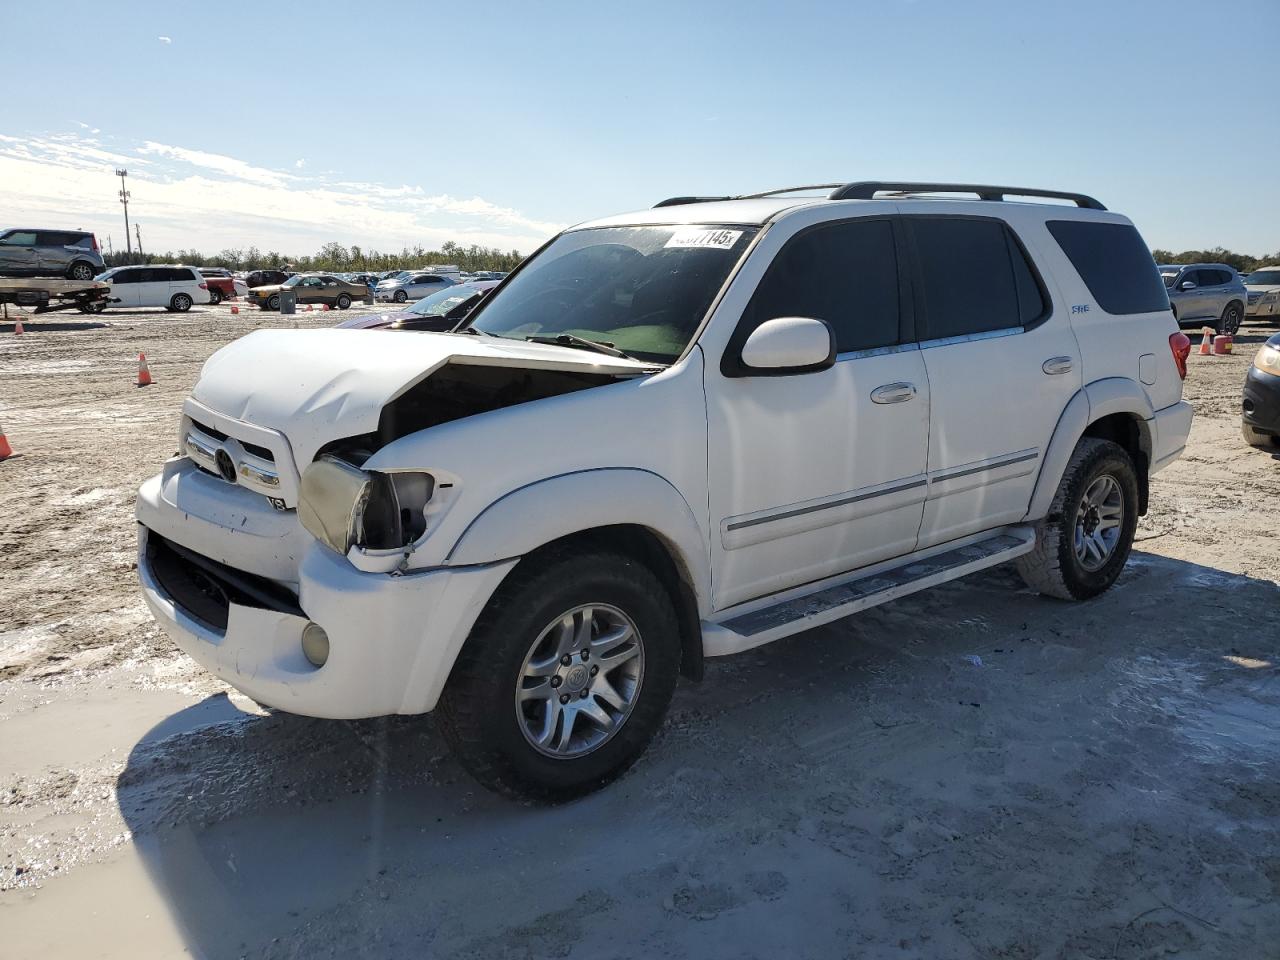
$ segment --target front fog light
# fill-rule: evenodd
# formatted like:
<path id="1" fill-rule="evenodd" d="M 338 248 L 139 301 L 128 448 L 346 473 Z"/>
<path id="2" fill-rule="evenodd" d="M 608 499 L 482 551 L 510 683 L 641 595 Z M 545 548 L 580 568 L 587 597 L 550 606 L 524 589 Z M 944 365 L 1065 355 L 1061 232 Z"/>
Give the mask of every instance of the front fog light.
<path id="1" fill-rule="evenodd" d="M 329 653 L 329 639 L 325 630 L 316 623 L 312 622 L 307 624 L 302 633 L 301 644 L 304 655 L 309 662 L 316 667 L 321 667 L 326 663 Z"/>

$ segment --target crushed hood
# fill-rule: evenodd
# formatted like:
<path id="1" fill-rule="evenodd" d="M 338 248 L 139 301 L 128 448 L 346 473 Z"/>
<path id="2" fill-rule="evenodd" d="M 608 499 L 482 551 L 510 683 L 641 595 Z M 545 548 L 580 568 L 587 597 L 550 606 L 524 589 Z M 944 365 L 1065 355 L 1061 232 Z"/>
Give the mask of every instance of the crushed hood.
<path id="1" fill-rule="evenodd" d="M 306 331 L 258 330 L 222 348 L 207 360 L 191 396 L 201 404 L 224 415 L 282 432 L 289 440 L 299 467 L 311 461 L 319 448 L 332 440 L 375 431 L 384 406 L 446 364 L 571 371 L 609 375 L 634 375 L 653 370 L 652 365 L 583 350 L 483 336 L 418 332 L 393 336 L 378 330 L 327 329 Z"/>

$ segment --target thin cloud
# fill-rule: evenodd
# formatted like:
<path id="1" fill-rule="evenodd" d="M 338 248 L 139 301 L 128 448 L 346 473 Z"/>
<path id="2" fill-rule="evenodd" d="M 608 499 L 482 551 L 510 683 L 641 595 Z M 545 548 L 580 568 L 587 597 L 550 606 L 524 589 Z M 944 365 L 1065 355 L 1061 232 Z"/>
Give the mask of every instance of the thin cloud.
<path id="1" fill-rule="evenodd" d="M 296 160 L 294 165 L 296 169 L 302 169 L 306 163 L 305 159 L 300 158 Z"/>
<path id="2" fill-rule="evenodd" d="M 168 45 L 172 43 L 172 38 L 165 36 L 158 36 L 157 38 L 159 42 Z"/>
<path id="3" fill-rule="evenodd" d="M 419 186 L 335 182 L 320 176 L 270 170 L 231 156 L 150 141 L 129 145 L 108 137 L 109 147 L 90 137 L 67 134 L 18 138 L 0 135 L 0 207 L 20 219 L 93 228 L 101 235 L 119 231 L 118 183 L 111 175 L 116 166 L 130 168 L 131 218 L 141 222 L 155 249 L 196 249 L 212 253 L 227 247 L 256 247 L 296 253 L 311 252 L 330 240 L 388 252 L 418 245 L 431 247 L 447 241 L 529 251 L 562 228 L 562 224 L 540 221 L 480 197 L 461 198 L 446 194 L 428 194 Z M 299 172 L 307 162 L 300 157 L 293 169 Z"/>

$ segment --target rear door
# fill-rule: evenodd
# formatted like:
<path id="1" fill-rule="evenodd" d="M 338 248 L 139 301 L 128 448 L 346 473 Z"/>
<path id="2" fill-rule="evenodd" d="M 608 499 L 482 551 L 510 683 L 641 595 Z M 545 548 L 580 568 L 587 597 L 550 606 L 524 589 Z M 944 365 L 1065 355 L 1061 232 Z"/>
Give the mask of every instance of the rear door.
<path id="1" fill-rule="evenodd" d="M 160 267 L 138 268 L 138 279 L 137 283 L 138 305 L 142 307 L 168 307 L 170 295 L 169 269 Z"/>
<path id="2" fill-rule="evenodd" d="M 1002 219 L 968 215 L 921 215 L 905 216 L 915 270 L 917 332 L 928 377 L 932 409 L 928 461 L 929 488 L 917 547 L 924 548 L 1022 519 L 1025 514 L 1045 448 L 1064 407 L 1082 385 L 1079 349 L 1066 316 L 1055 314 L 1049 290 L 1035 268 L 1023 242 Z"/>
<path id="3" fill-rule="evenodd" d="M 77 235 L 59 231 L 39 231 L 36 244 L 40 270 L 49 275 L 61 275 L 67 271 L 75 252 L 70 245 L 78 239 Z"/>
<path id="4" fill-rule="evenodd" d="M 15 231 L 9 231 L 0 238 L 0 271 L 13 274 L 28 274 L 37 272 L 39 263 L 36 247 L 37 234 L 33 231 Z"/>

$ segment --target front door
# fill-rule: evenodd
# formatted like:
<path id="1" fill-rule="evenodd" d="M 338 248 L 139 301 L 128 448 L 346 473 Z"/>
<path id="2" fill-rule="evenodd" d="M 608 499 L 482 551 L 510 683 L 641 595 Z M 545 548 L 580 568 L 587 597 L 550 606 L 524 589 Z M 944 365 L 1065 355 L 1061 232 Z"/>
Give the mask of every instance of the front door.
<path id="1" fill-rule="evenodd" d="M 1003 220 L 963 215 L 908 215 L 903 220 L 915 254 L 917 331 L 930 387 L 933 413 L 928 456 L 929 492 L 917 545 L 923 548 L 1020 520 L 1025 515 L 1048 441 L 1065 406 L 1082 384 L 1079 349 L 1066 317 L 1055 313 L 1050 291 L 1034 269 L 1019 238 Z"/>
<path id="2" fill-rule="evenodd" d="M 829 211 L 815 211 L 814 216 L 792 218 L 763 237 L 739 279 L 748 282 L 752 260 L 769 264 L 721 358 L 708 358 L 706 374 L 714 606 L 721 608 L 913 551 L 923 508 L 930 399 L 923 359 L 911 339 L 906 291 L 899 278 L 899 233 L 890 215 L 831 221 Z M 825 320 L 836 338 L 837 360 L 831 369 L 783 376 L 743 376 L 733 362 L 748 334 L 766 320 L 791 315 Z"/>
<path id="3" fill-rule="evenodd" d="M 308 277 L 301 280 L 296 287 L 298 303 L 317 303 L 324 299 L 324 290 L 323 281 L 317 277 Z"/>
<path id="4" fill-rule="evenodd" d="M 32 231 L 11 231 L 0 240 L 0 271 L 11 274 L 18 275 L 35 273 L 38 269 L 38 257 L 36 247 L 36 234 Z"/>
<path id="5" fill-rule="evenodd" d="M 120 301 L 112 306 L 124 308 L 139 306 L 139 297 L 142 286 L 140 282 L 143 271 L 139 268 L 127 268 L 112 274 L 110 280 L 112 287 L 112 298 Z"/>

